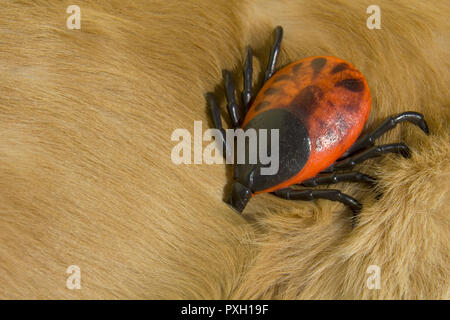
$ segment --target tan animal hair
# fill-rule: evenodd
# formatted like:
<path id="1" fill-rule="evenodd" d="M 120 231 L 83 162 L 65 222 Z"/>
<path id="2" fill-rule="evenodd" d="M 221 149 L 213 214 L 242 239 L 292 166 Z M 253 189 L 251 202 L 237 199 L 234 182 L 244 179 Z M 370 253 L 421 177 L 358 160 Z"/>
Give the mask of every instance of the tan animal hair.
<path id="1" fill-rule="evenodd" d="M 76 1 L 81 10 L 81 30 L 66 28 L 67 10 L 72 1 L 5 1 L 0 12 L 0 298 L 49 298 L 102 299 L 106 298 L 215 299 L 237 298 L 280 299 L 374 299 L 397 298 L 449 299 L 449 203 L 450 167 L 449 118 L 449 4 L 445 1 L 376 1 L 381 10 L 381 30 L 369 30 L 366 25 L 368 1 L 231 1 L 227 0 L 139 1 Z M 382 197 L 376 201 L 374 191 L 362 185 L 340 184 L 336 187 L 361 200 L 364 206 L 358 226 L 351 230 L 349 210 L 340 204 L 324 200 L 312 202 L 290 202 L 265 194 L 251 200 L 243 216 L 236 215 L 222 200 L 230 179 L 230 168 L 223 165 L 175 165 L 169 156 L 175 143 L 170 136 L 177 127 L 192 130 L 195 119 L 211 126 L 203 95 L 213 89 L 222 98 L 221 69 L 230 68 L 239 86 L 246 44 L 255 47 L 255 81 L 267 59 L 273 27 L 281 24 L 285 31 L 279 66 L 311 55 L 332 55 L 351 61 L 367 78 L 374 99 L 367 129 L 372 129 L 389 115 L 408 110 L 423 112 L 433 133 L 427 137 L 417 128 L 404 123 L 379 139 L 379 143 L 406 141 L 413 153 L 411 160 L 388 155 L 357 168 L 376 177 Z M 68 290 L 66 269 L 73 264 L 81 269 L 81 290 Z M 366 286 L 369 265 L 379 265 L 381 272 L 381 289 L 371 290 Z"/>

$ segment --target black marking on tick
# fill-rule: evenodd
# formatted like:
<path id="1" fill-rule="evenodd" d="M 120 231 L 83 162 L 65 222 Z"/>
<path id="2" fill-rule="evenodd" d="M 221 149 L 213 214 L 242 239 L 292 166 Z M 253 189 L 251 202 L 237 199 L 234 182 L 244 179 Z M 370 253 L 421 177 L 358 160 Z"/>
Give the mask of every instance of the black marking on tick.
<path id="1" fill-rule="evenodd" d="M 349 65 L 346 63 L 341 63 L 337 65 L 330 71 L 330 74 L 334 74 L 347 69 L 349 68 Z"/>
<path id="2" fill-rule="evenodd" d="M 358 113 L 360 109 L 359 106 L 359 104 L 355 103 L 350 103 L 345 105 L 345 109 L 352 113 Z"/>
<path id="3" fill-rule="evenodd" d="M 285 80 L 291 80 L 291 76 L 288 74 L 283 74 L 285 75 L 281 75 L 274 78 L 273 83 L 274 83 Z"/>
<path id="4" fill-rule="evenodd" d="M 277 93 L 281 90 L 278 88 L 270 87 L 272 88 L 268 88 L 264 93 L 266 95 L 272 95 Z"/>
<path id="5" fill-rule="evenodd" d="M 319 127 L 321 130 L 325 130 L 327 127 L 328 126 L 326 121 L 322 120 L 318 120 L 318 123 Z"/>
<path id="6" fill-rule="evenodd" d="M 297 64 L 293 66 L 292 70 L 294 74 L 297 74 L 298 72 L 301 68 L 303 64 L 304 63 L 297 63 Z"/>
<path id="7" fill-rule="evenodd" d="M 322 69 L 325 65 L 327 61 L 327 59 L 323 58 L 317 58 L 311 61 L 311 67 L 313 68 L 314 72 L 314 76 L 316 76 Z"/>
<path id="8" fill-rule="evenodd" d="M 292 111 L 302 118 L 305 118 L 309 116 L 313 113 L 316 106 L 323 96 L 323 92 L 320 87 L 313 85 L 306 87 L 297 94 L 294 98 L 291 103 L 291 107 Z"/>
<path id="9" fill-rule="evenodd" d="M 262 101 L 262 102 L 258 104 L 255 108 L 255 111 L 259 111 L 264 108 L 270 105 L 270 102 L 266 101 Z"/>
<path id="10" fill-rule="evenodd" d="M 333 145 L 337 143 L 338 143 L 338 136 L 336 131 L 334 127 L 330 128 L 328 128 L 324 136 L 328 141 L 328 144 L 332 144 Z"/>
<path id="11" fill-rule="evenodd" d="M 356 92 L 360 92 L 364 90 L 364 84 L 362 80 L 361 79 L 357 79 L 351 78 L 349 79 L 341 80 L 334 85 L 337 87 L 343 87 L 351 91 Z"/>

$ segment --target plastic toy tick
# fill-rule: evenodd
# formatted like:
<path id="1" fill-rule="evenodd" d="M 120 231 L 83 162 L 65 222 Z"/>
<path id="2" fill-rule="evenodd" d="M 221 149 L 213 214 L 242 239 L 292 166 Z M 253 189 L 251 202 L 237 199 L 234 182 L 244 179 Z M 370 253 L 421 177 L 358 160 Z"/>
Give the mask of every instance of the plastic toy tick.
<path id="1" fill-rule="evenodd" d="M 305 187 L 311 187 L 342 182 L 355 182 L 374 183 L 376 179 L 357 171 L 343 172 L 368 159 L 380 156 L 387 153 L 397 153 L 407 158 L 411 155 L 407 145 L 403 143 L 396 143 L 374 146 L 375 140 L 400 122 L 408 121 L 418 126 L 428 135 L 429 130 L 422 114 L 415 112 L 405 112 L 388 118 L 372 132 L 363 136 L 358 139 L 369 116 L 371 105 L 371 97 L 368 85 L 362 74 L 347 61 L 335 57 L 325 56 L 318 56 L 301 59 L 286 66 L 274 74 L 277 59 L 279 55 L 283 31 L 281 27 L 276 27 L 275 32 L 275 40 L 272 46 L 262 88 L 252 102 L 252 48 L 248 48 L 244 66 L 243 115 L 237 103 L 235 95 L 235 86 L 229 71 L 224 71 L 224 79 L 228 111 L 234 128 L 250 129 L 279 129 L 279 169 L 276 175 L 261 175 L 259 168 L 264 167 L 261 163 L 251 164 L 234 164 L 234 181 L 228 203 L 240 214 L 250 199 L 256 194 L 271 192 L 276 196 L 291 200 L 312 200 L 321 198 L 340 202 L 349 206 L 355 215 L 361 210 L 362 206 L 356 199 L 335 189 L 292 189 L 292 185 L 300 184 Z M 214 126 L 222 132 L 222 144 L 227 145 L 218 105 L 213 93 L 208 93 L 206 97 L 212 116 Z"/>

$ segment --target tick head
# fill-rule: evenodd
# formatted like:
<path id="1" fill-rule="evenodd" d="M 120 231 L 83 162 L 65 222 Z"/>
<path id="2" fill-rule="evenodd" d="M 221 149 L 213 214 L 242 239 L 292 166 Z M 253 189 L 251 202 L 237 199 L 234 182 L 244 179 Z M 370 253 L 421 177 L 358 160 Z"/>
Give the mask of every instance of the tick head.
<path id="1" fill-rule="evenodd" d="M 248 202 L 251 198 L 252 197 L 252 193 L 250 189 L 242 184 L 236 181 L 232 184 L 232 188 L 228 203 L 231 207 L 234 210 L 240 214 L 244 209 Z"/>

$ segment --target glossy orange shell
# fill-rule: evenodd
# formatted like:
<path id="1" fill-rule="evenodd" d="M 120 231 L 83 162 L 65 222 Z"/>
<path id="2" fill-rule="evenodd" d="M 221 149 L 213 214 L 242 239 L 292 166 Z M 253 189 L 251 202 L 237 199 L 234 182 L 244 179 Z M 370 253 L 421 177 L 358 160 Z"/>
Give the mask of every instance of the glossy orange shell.
<path id="1" fill-rule="evenodd" d="M 316 56 L 303 59 L 288 65 L 277 72 L 267 81 L 255 98 L 244 120 L 243 127 L 258 113 L 277 108 L 287 108 L 305 125 L 310 136 L 311 142 L 311 152 L 308 160 L 303 168 L 293 177 L 274 187 L 256 193 L 270 192 L 299 183 L 314 176 L 334 163 L 354 143 L 361 133 L 370 113 L 371 97 L 368 85 L 362 74 L 352 65 L 346 61 L 335 57 L 325 56 Z"/>

